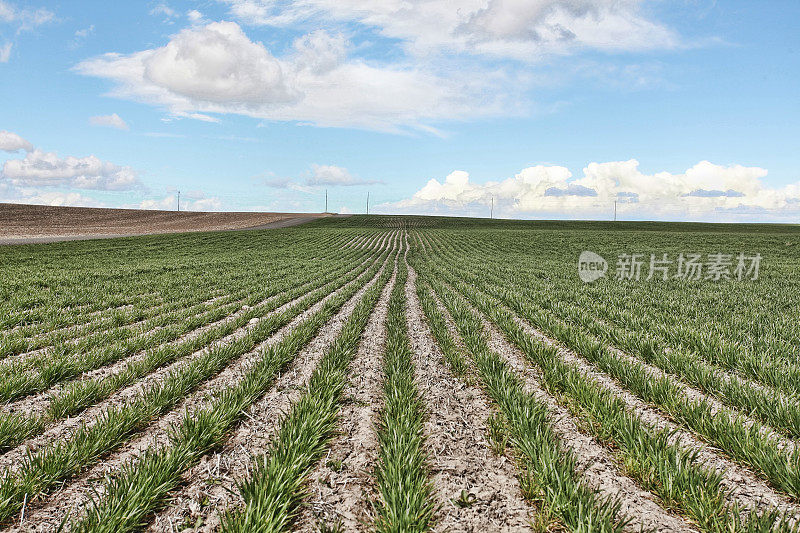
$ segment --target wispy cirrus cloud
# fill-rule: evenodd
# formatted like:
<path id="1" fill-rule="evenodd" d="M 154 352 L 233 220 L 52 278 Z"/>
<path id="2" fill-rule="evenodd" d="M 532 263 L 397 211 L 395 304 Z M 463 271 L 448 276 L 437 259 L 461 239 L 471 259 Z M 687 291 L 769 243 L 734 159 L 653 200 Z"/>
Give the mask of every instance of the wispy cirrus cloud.
<path id="1" fill-rule="evenodd" d="M 16 37 L 25 32 L 33 30 L 40 26 L 47 24 L 55 20 L 55 14 L 48 9 L 43 7 L 35 8 L 22 8 L 6 0 L 0 0 L 0 29 L 4 26 L 10 28 L 14 35 Z M 14 42 L 13 40 L 8 40 L 4 43 L 0 44 L 0 63 L 7 63 L 11 58 Z"/>
<path id="2" fill-rule="evenodd" d="M 261 180 L 263 184 L 272 188 L 297 190 L 303 192 L 310 192 L 320 187 L 345 187 L 380 184 L 385 182 L 375 179 L 365 179 L 352 175 L 346 168 L 334 165 L 326 165 L 312 164 L 310 170 L 298 179 L 271 175 Z"/>
<path id="3" fill-rule="evenodd" d="M 130 127 L 118 114 L 114 113 L 110 115 L 102 115 L 90 117 L 89 121 L 91 125 L 105 127 L 109 127 L 120 130 L 128 131 Z"/>

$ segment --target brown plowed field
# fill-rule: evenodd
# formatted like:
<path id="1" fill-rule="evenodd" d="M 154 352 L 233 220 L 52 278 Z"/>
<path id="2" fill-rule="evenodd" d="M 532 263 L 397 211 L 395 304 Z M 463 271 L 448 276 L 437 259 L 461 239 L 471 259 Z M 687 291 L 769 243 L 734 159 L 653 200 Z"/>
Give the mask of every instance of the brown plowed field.
<path id="1" fill-rule="evenodd" d="M 310 221 L 326 215 L 321 214 L 238 212 L 201 212 L 65 207 L 0 203 L 0 244 L 44 242 L 150 234 L 247 229 L 251 228 L 266 229 L 273 227 L 286 227 Z"/>

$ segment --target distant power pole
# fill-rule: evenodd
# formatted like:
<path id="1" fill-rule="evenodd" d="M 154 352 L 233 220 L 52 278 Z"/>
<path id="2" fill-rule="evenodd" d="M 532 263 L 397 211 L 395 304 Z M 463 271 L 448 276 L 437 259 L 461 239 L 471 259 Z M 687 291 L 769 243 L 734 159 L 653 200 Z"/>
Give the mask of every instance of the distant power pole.
<path id="1" fill-rule="evenodd" d="M 177 194 L 177 211 L 180 211 L 180 192 L 178 189 Z"/>
<path id="2" fill-rule="evenodd" d="M 493 219 L 493 207 L 494 199 L 492 195 L 491 202 L 490 215 L 490 219 Z"/>
<path id="3" fill-rule="evenodd" d="M 614 204 L 614 221 L 618 220 L 617 219 L 617 202 L 615 199 Z"/>
<path id="4" fill-rule="evenodd" d="M 367 193 L 366 210 L 366 214 L 369 214 L 369 190 Z"/>
<path id="5" fill-rule="evenodd" d="M 325 211 L 323 212 L 327 213 L 328 211 L 328 197 L 327 188 L 325 191 Z"/>

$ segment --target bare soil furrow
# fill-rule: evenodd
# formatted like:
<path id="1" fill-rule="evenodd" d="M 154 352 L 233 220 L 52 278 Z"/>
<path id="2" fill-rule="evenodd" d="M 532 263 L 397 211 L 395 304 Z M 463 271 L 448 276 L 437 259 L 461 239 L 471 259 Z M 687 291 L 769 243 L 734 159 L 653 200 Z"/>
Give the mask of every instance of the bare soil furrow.
<path id="1" fill-rule="evenodd" d="M 372 235 L 365 243 L 361 245 L 361 249 L 370 248 L 374 248 L 375 244 L 379 239 L 382 235 L 379 233 L 375 233 L 377 234 Z"/>
<path id="2" fill-rule="evenodd" d="M 392 232 L 383 232 L 380 239 L 375 245 L 375 248 L 379 251 L 381 251 L 385 249 L 387 245 L 387 243 L 390 239 Z"/>
<path id="3" fill-rule="evenodd" d="M 163 329 L 164 325 L 149 329 L 145 332 L 143 328 L 147 322 L 152 320 L 158 317 L 162 310 L 167 308 L 170 304 L 162 304 L 145 310 L 149 312 L 152 311 L 156 314 L 150 317 L 119 326 L 113 326 L 105 330 L 95 330 L 64 340 L 62 344 L 65 346 L 74 346 L 85 340 L 91 336 L 115 330 L 151 334 Z M 26 364 L 30 360 L 40 356 L 53 348 L 54 344 L 51 343 L 46 346 L 25 352 L 6 357 L 3 361 L 3 370 L 8 365 Z M 201 305 L 203 306 L 195 315 L 206 311 L 220 297 L 216 296 L 208 300 L 193 305 Z M 181 310 L 177 308 L 166 312 L 168 313 Z"/>
<path id="4" fill-rule="evenodd" d="M 282 312 L 303 299 L 303 295 L 281 306 L 275 310 L 239 329 L 206 347 L 190 355 L 161 368 L 138 382 L 115 393 L 106 400 L 91 407 L 76 416 L 60 421 L 40 435 L 29 440 L 4 454 L 0 459 L 0 469 L 14 469 L 26 455 L 50 443 L 68 438 L 84 423 L 91 423 L 108 408 L 125 404 L 142 393 L 146 387 L 159 381 L 171 371 L 180 368 L 208 351 L 211 347 L 229 344 L 244 336 L 259 322 L 269 316 Z M 342 289 L 333 292 L 296 317 L 276 334 L 282 337 L 289 329 L 323 306 L 325 302 Z M 260 348 L 258 348 L 238 359 L 235 364 L 241 365 L 245 360 L 249 361 Z M 261 346 L 272 343 L 271 339 Z M 376 257 L 369 258 L 373 263 Z"/>
<path id="5" fill-rule="evenodd" d="M 78 379 L 58 383 L 49 389 L 38 394 L 29 396 L 5 405 L 4 410 L 9 413 L 41 414 L 47 407 L 51 398 L 63 391 L 66 386 L 74 381 L 86 381 L 105 376 L 111 376 L 118 373 L 130 363 L 142 360 L 150 351 L 165 346 L 174 345 L 194 339 L 212 328 L 234 319 L 251 308 L 248 306 L 241 306 L 238 310 L 224 318 L 200 327 L 188 332 L 169 342 L 136 353 L 126 358 L 117 361 L 109 365 L 97 368 L 84 373 Z M 152 333 L 158 329 L 148 330 Z M 208 311 L 207 309 L 198 314 Z"/>
<path id="6" fill-rule="evenodd" d="M 493 413 L 485 396 L 478 387 L 466 384 L 452 375 L 445 366 L 444 358 L 432 336 L 415 290 L 417 274 L 410 266 L 406 290 L 409 336 L 414 354 L 416 382 L 429 409 L 425 430 L 435 492 L 441 507 L 437 517 L 436 531 L 484 532 L 489 531 L 529 531 L 533 511 L 523 497 L 514 465 L 506 456 L 498 456 L 492 453 L 486 437 L 487 433 L 486 421 Z M 463 491 L 475 497 L 472 505 L 461 507 L 454 503 Z"/>
<path id="7" fill-rule="evenodd" d="M 301 351 L 285 373 L 278 378 L 274 387 L 247 412 L 247 420 L 234 433 L 220 451 L 204 456 L 200 463 L 184 474 L 186 484 L 175 496 L 169 508 L 158 514 L 147 530 L 151 532 L 172 532 L 180 524 L 194 526 L 180 531 L 214 531 L 219 527 L 221 514 L 227 508 L 242 504 L 236 485 L 237 480 L 245 478 L 252 467 L 252 458 L 268 451 L 271 440 L 279 428 L 285 414 L 298 399 L 327 347 L 335 340 L 363 294 L 378 280 L 386 265 L 384 264 L 373 279 L 356 293 L 320 331 L 310 344 Z"/>
<path id="8" fill-rule="evenodd" d="M 64 326 L 60 326 L 56 329 L 67 329 L 81 326 L 100 314 L 113 312 L 119 310 L 125 310 L 133 307 L 133 304 L 125 304 L 108 308 L 102 308 L 83 314 L 87 320 L 83 322 Z M 10 334 L 27 327 L 31 335 L 46 335 L 55 330 L 47 331 L 40 331 L 51 324 L 47 322 L 41 322 L 37 325 L 23 324 L 17 325 L 4 331 L 4 334 Z M 127 297 L 141 301 L 147 298 L 156 305 L 162 302 L 160 294 L 152 292 L 137 294 L 139 295 L 128 294 Z M 84 304 L 79 306 L 72 307 L 56 308 L 60 311 L 69 312 L 76 311 L 80 312 L 92 306 L 94 304 Z M 35 308 L 26 312 L 29 313 L 34 312 Z"/>
<path id="9" fill-rule="evenodd" d="M 101 496 L 103 489 L 102 480 L 117 471 L 124 464 L 133 461 L 149 448 L 169 445 L 169 429 L 180 421 L 186 412 L 195 412 L 205 406 L 214 392 L 239 381 L 259 356 L 262 349 L 279 341 L 301 322 L 319 310 L 325 302 L 343 289 L 338 289 L 305 311 L 253 350 L 241 356 L 214 377 L 206 382 L 167 414 L 154 421 L 145 431 L 105 459 L 71 482 L 66 483 L 46 499 L 30 506 L 26 514 L 32 523 L 36 523 L 40 531 L 55 531 L 66 515 L 76 518 L 82 514 L 82 510 L 92 498 Z M 365 291 L 376 282 L 380 275 L 380 271 L 347 302 L 341 312 L 346 311 L 347 315 L 336 322 L 340 328 Z M 13 529 L 10 531 L 24 531 L 24 529 Z M 256 420 L 252 413 L 251 420 Z"/>
<path id="10" fill-rule="evenodd" d="M 49 404 L 51 398 L 60 392 L 65 388 L 66 383 L 59 383 L 47 391 L 4 406 L 8 412 L 14 412 L 42 414 Z M 188 332 L 175 339 L 157 347 L 176 345 L 193 340 L 214 328 L 236 319 L 244 313 L 248 312 L 252 308 L 267 304 L 282 296 L 277 294 L 263 300 L 252 306 L 244 305 L 231 315 Z M 254 318 L 245 326 L 223 338 L 215 341 L 209 346 L 175 362 L 165 368 L 172 368 L 181 361 L 188 361 L 206 352 L 213 347 L 227 344 L 243 336 L 259 322 L 268 316 L 281 312 L 289 308 L 304 298 L 307 294 L 303 294 L 260 318 Z M 104 367 L 98 368 L 85 373 L 80 377 L 78 381 L 86 381 L 111 377 L 121 372 L 131 363 L 137 362 L 145 358 L 152 349 L 148 349 Z M 375 257 L 368 257 L 345 273 L 344 277 L 365 264 L 374 261 Z M 315 282 L 311 281 L 300 286 L 306 288 L 308 293 L 312 290 Z M 160 369 L 158 375 L 163 375 L 165 369 Z"/>
<path id="11" fill-rule="evenodd" d="M 733 383 L 739 386 L 756 390 L 777 397 L 781 403 L 794 404 L 798 404 L 798 399 L 790 396 L 779 390 L 773 387 L 760 382 L 741 374 L 735 370 L 716 367 L 710 362 L 700 363 L 706 365 L 717 378 L 728 384 Z M 618 326 L 600 318 L 594 316 L 593 321 L 605 328 L 613 328 Z M 611 349 L 626 356 L 623 350 L 611 345 Z M 670 353 L 674 351 L 673 347 L 665 346 L 665 353 Z M 794 446 L 798 445 L 794 440 L 790 442 Z M 698 355 L 698 359 L 704 359 L 703 356 Z M 697 391 L 701 394 L 708 394 L 701 391 Z M 690 394 L 693 389 L 689 389 Z M 642 360 L 637 357 L 637 360 Z"/>
<path id="12" fill-rule="evenodd" d="M 364 243 L 365 243 L 369 236 L 367 235 L 362 235 L 362 236 L 358 238 L 358 240 L 353 243 L 352 247 L 355 248 L 361 249 Z"/>
<path id="13" fill-rule="evenodd" d="M 352 237 L 346 241 L 340 246 L 343 248 L 350 248 L 353 244 L 354 242 L 358 240 L 359 236 L 357 235 Z"/>
<path id="14" fill-rule="evenodd" d="M 713 396 L 705 393 L 687 384 L 674 375 L 663 371 L 659 368 L 629 354 L 618 348 L 612 346 L 611 350 L 619 358 L 642 366 L 650 376 L 657 378 L 665 378 L 680 388 L 687 399 L 691 401 L 708 403 L 712 414 L 724 413 L 733 418 L 739 418 L 744 427 L 750 427 L 754 424 L 760 424 L 759 433 L 773 438 L 779 449 L 785 449 L 790 452 L 796 450 L 797 442 L 784 436 L 773 428 L 758 422 L 747 414 L 738 409 L 727 406 Z"/>
<path id="15" fill-rule="evenodd" d="M 604 497 L 620 501 L 620 514 L 631 519 L 630 524 L 625 528 L 629 531 L 686 532 L 697 530 L 683 517 L 673 515 L 660 506 L 655 496 L 638 486 L 635 481 L 621 472 L 617 461 L 606 447 L 599 443 L 592 437 L 581 432 L 568 409 L 557 402 L 542 386 L 540 373 L 529 364 L 522 353 L 508 342 L 491 322 L 480 316 L 485 328 L 489 335 L 489 347 L 503 357 L 519 376 L 523 376 L 526 391 L 546 403 L 550 413 L 549 418 L 556 434 L 566 448 L 571 449 L 576 458 L 576 464 L 587 484 Z"/>
<path id="16" fill-rule="evenodd" d="M 93 334 L 103 331 L 96 326 L 102 322 L 111 318 L 104 315 L 95 320 L 91 320 L 83 323 L 70 325 L 32 336 L 29 338 L 47 341 L 49 337 L 63 336 L 65 334 L 71 334 L 66 338 L 61 339 L 66 343 L 75 344 Z M 159 298 L 159 301 L 152 301 L 148 307 L 144 308 L 144 311 L 158 313 L 168 307 L 169 303 L 163 303 Z M 50 342 L 44 347 L 8 357 L 8 360 L 24 355 L 40 353 L 54 343 Z M 111 313 L 127 309 L 132 309 L 134 306 L 130 304 L 106 310 L 102 310 L 91 314 L 97 316 L 101 312 L 106 312 Z M 204 302 L 199 303 L 208 306 L 212 305 L 225 296 L 217 294 Z M 135 326 L 145 321 L 143 320 L 138 320 L 122 326 L 125 327 Z M 214 295 L 219 291 L 213 291 Z"/>
<path id="17" fill-rule="evenodd" d="M 378 444 L 375 430 L 377 413 L 381 405 L 383 374 L 382 367 L 386 336 L 386 320 L 389 298 L 396 280 L 397 260 L 395 260 L 394 272 L 382 293 L 365 329 L 356 355 L 350 367 L 350 377 L 342 395 L 345 399 L 340 411 L 339 432 L 329 446 L 329 452 L 317 466 L 309 484 L 309 494 L 294 527 L 294 531 L 317 532 L 321 523 L 331 525 L 339 523 L 345 531 L 367 531 L 373 519 L 371 502 L 377 498 L 372 472 L 377 461 Z"/>
<path id="18" fill-rule="evenodd" d="M 748 468 L 723 456 L 722 451 L 703 442 L 692 433 L 677 425 L 656 408 L 652 407 L 627 390 L 609 376 L 597 370 L 588 362 L 538 330 L 512 312 L 516 322 L 530 335 L 558 348 L 559 353 L 564 361 L 573 365 L 585 375 L 612 392 L 625 402 L 629 409 L 640 417 L 644 423 L 656 429 L 666 428 L 673 432 L 671 440 L 678 443 L 684 448 L 697 452 L 697 460 L 721 474 L 723 486 L 730 491 L 731 499 L 746 508 L 763 511 L 776 508 L 800 520 L 800 508 L 787 497 L 771 488 L 761 476 Z"/>

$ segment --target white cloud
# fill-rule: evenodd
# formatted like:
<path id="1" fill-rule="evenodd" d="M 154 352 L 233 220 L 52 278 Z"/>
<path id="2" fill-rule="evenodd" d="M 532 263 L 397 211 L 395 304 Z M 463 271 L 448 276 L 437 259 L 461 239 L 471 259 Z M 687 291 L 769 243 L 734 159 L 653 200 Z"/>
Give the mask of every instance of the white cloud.
<path id="1" fill-rule="evenodd" d="M 466 76 L 445 79 L 415 67 L 373 65 L 361 60 L 348 58 L 346 41 L 340 36 L 318 31 L 297 39 L 291 52 L 278 59 L 261 43 L 251 41 L 236 23 L 216 22 L 204 26 L 185 29 L 173 37 L 165 46 L 128 55 L 109 54 L 82 62 L 75 68 L 82 74 L 110 79 L 117 83 L 112 95 L 163 106 L 176 116 L 208 119 L 210 114 L 229 113 L 245 115 L 269 120 L 310 122 L 322 126 L 344 126 L 393 131 L 406 127 L 430 130 L 426 122 L 444 119 L 453 119 L 509 113 L 508 105 L 484 90 L 490 79 Z"/>
<path id="2" fill-rule="evenodd" d="M 280 177 L 270 174 L 262 180 L 266 186 L 274 188 L 290 189 L 305 192 L 313 192 L 315 188 L 324 186 L 327 187 L 350 186 L 377 184 L 384 183 L 379 180 L 367 180 L 354 176 L 345 168 L 334 165 L 324 165 L 312 164 L 310 171 L 306 173 L 301 182 L 285 177 Z"/>
<path id="3" fill-rule="evenodd" d="M 16 16 L 16 10 L 8 3 L 2 0 L 0 0 L 0 21 L 7 22 L 11 22 L 15 20 Z"/>
<path id="4" fill-rule="evenodd" d="M 40 191 L 27 195 L 21 196 L 18 201 L 29 204 L 56 206 L 91 207 L 103 207 L 103 204 L 92 198 L 73 192 Z"/>
<path id="5" fill-rule="evenodd" d="M 74 191 L 39 190 L 34 188 L 20 187 L 13 186 L 0 178 L 0 202 L 61 206 L 63 205 L 93 207 L 105 207 L 102 203 L 94 199 Z"/>
<path id="6" fill-rule="evenodd" d="M 333 165 L 323 165 L 313 164 L 311 172 L 305 183 L 310 186 L 320 186 L 324 185 L 337 186 L 347 186 L 371 184 L 381 183 L 380 181 L 374 180 L 365 180 L 357 178 L 351 175 L 347 169 Z"/>
<path id="7" fill-rule="evenodd" d="M 92 116 L 89 120 L 90 124 L 97 126 L 109 127 L 121 130 L 129 130 L 129 125 L 117 114 L 115 113 L 111 115 Z"/>
<path id="8" fill-rule="evenodd" d="M 6 131 L 0 131 L 0 151 L 11 152 L 26 151 L 24 158 L 6 160 L 0 170 L 0 197 L 6 201 L 23 203 L 58 205 L 100 206 L 100 202 L 76 192 L 62 189 L 76 189 L 106 191 L 127 191 L 144 188 L 136 172 L 128 166 L 120 166 L 101 160 L 95 156 L 59 158 L 55 153 L 49 153 L 37 148 L 17 134 Z"/>
<path id="9" fill-rule="evenodd" d="M 197 10 L 189 10 L 186 15 L 189 20 L 192 24 L 201 24 L 206 22 L 206 21 L 202 13 Z"/>
<path id="10" fill-rule="evenodd" d="M 0 63 L 7 63 L 10 59 L 13 43 L 9 42 L 0 47 Z"/>
<path id="11" fill-rule="evenodd" d="M 496 215 L 510 217 L 607 218 L 612 211 L 615 199 L 622 216 L 632 219 L 644 219 L 741 220 L 741 216 L 758 214 L 761 221 L 766 216 L 778 220 L 800 214 L 800 182 L 777 189 L 765 186 L 761 180 L 768 174 L 766 169 L 738 165 L 724 166 L 702 161 L 680 174 L 661 172 L 653 174 L 642 173 L 636 160 L 588 164 L 579 178 L 574 179 L 567 168 L 559 166 L 537 166 L 526 168 L 511 178 L 479 184 L 470 182 L 468 172 L 454 171 L 441 182 L 433 178 L 410 198 L 376 207 L 379 212 L 475 215 L 486 216 L 493 200 Z"/>
<path id="12" fill-rule="evenodd" d="M 90 25 L 89 27 L 79 30 L 76 31 L 74 35 L 78 38 L 84 38 L 93 33 L 95 29 L 95 25 Z"/>
<path id="13" fill-rule="evenodd" d="M 20 9 L 13 4 L 4 0 L 0 0 L 0 22 L 15 24 L 18 32 L 28 31 L 45 24 L 51 22 L 55 19 L 55 14 L 46 8 L 42 8 L 30 9 L 26 8 Z"/>
<path id="14" fill-rule="evenodd" d="M 181 211 L 218 211 L 222 209 L 222 203 L 218 197 L 207 197 L 200 191 L 192 191 L 181 196 L 181 200 L 180 207 Z M 172 194 L 158 199 L 147 199 L 141 202 L 137 207 L 142 209 L 159 210 L 176 210 L 178 200 L 176 194 Z"/>
<path id="15" fill-rule="evenodd" d="M 189 202 L 186 209 L 192 211 L 218 211 L 222 210 L 222 203 L 220 199 L 215 197 L 206 198 L 195 200 Z"/>
<path id="16" fill-rule="evenodd" d="M 147 199 L 141 202 L 137 207 L 141 209 L 160 210 L 176 210 L 177 206 L 177 199 L 175 195 L 170 195 L 165 197 L 157 199 Z"/>
<path id="17" fill-rule="evenodd" d="M 76 49 L 83 45 L 87 38 L 95 32 L 95 25 L 91 25 L 82 29 L 76 30 L 74 34 L 74 38 L 69 45 L 71 49 Z"/>
<path id="18" fill-rule="evenodd" d="M 44 8 L 30 9 L 26 8 L 20 9 L 13 4 L 4 0 L 0 0 L 0 23 L 4 23 L 10 25 L 16 35 L 36 28 L 53 21 L 55 17 L 54 13 Z M 6 63 L 10 60 L 13 43 L 14 42 L 10 41 L 0 46 L 0 63 Z"/>
<path id="19" fill-rule="evenodd" d="M 168 22 L 173 19 L 178 17 L 178 13 L 174 9 L 163 3 L 157 5 L 149 11 L 150 15 L 157 16 L 163 16 L 165 21 Z"/>
<path id="20" fill-rule="evenodd" d="M 275 0 L 219 0 L 230 5 L 231 15 L 248 24 L 258 25 L 285 26 L 322 17 L 340 21 L 353 22 L 375 29 L 383 36 L 404 41 L 409 51 L 419 54 L 443 50 L 512 58 L 528 61 L 536 60 L 545 55 L 570 53 L 584 48 L 608 51 L 644 50 L 679 46 L 679 37 L 663 24 L 648 19 L 640 10 L 641 0 L 460 0 L 388 0 L 369 2 L 358 0 L 298 0 L 288 3 Z"/>
<path id="21" fill-rule="evenodd" d="M 262 44 L 252 42 L 235 23 L 220 22 L 201 28 L 182 31 L 165 46 L 153 51 L 143 61 L 144 75 L 147 80 L 171 93 L 196 101 L 250 105 L 286 102 L 296 97 L 288 87 L 280 63 L 266 49 Z"/>
<path id="22" fill-rule="evenodd" d="M 123 167 L 101 160 L 95 156 L 59 158 L 55 153 L 47 153 L 37 148 L 27 153 L 24 159 L 10 159 L 4 163 L 0 177 L 14 186 L 23 187 L 51 187 L 58 186 L 82 189 L 107 190 L 131 190 L 141 186 L 138 176 L 130 167 Z"/>
<path id="23" fill-rule="evenodd" d="M 21 150 L 28 152 L 32 151 L 34 149 L 33 144 L 12 132 L 2 130 L 0 133 L 0 151 L 13 152 Z"/>

